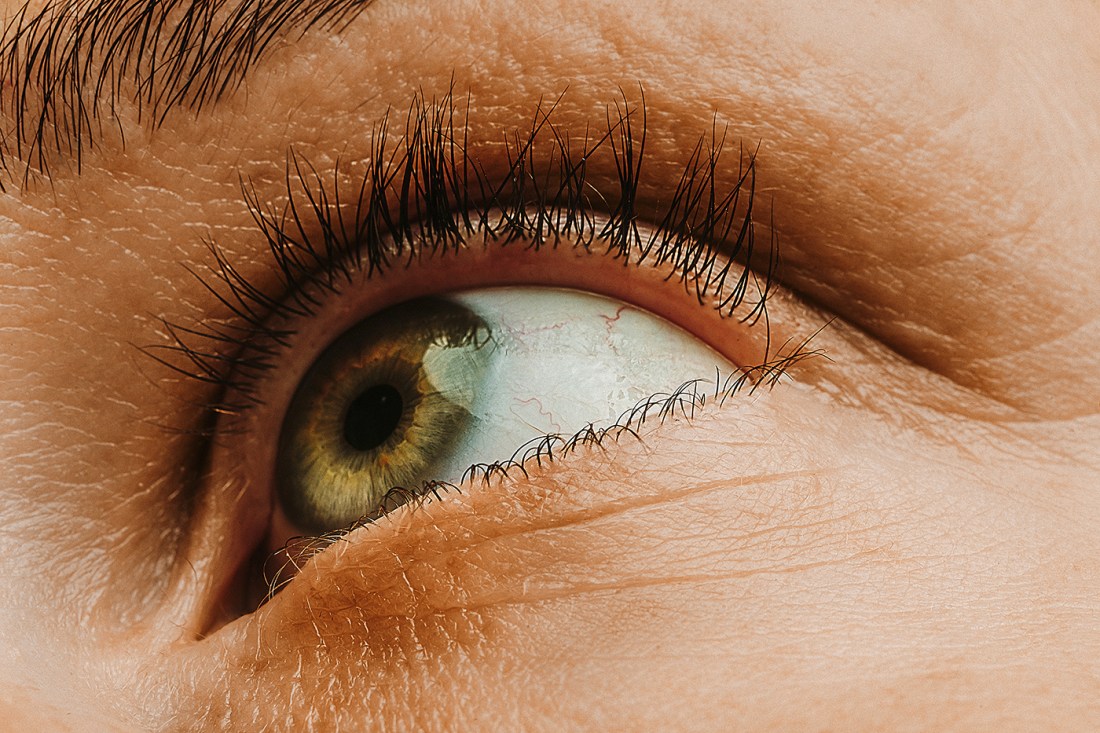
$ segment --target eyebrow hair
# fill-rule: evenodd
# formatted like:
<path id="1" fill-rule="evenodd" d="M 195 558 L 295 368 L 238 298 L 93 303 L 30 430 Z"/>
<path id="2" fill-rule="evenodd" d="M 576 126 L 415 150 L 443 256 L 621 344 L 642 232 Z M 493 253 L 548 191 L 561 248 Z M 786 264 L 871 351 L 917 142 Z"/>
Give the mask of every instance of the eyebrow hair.
<path id="1" fill-rule="evenodd" d="M 79 173 L 86 148 L 92 147 L 102 130 L 105 112 L 113 119 L 117 103 L 127 99 L 137 103 L 138 118 L 157 128 L 173 108 L 188 108 L 197 113 L 239 87 L 248 72 L 277 41 L 318 28 L 338 32 L 375 0 L 49 0 L 35 12 L 25 3 L 5 25 L 0 42 L 0 71 L 3 81 L 0 110 L 6 119 L 0 134 L 0 168 L 11 177 L 13 162 L 23 164 L 23 184 L 36 172 L 49 178 L 52 158 L 58 154 L 73 161 Z"/>

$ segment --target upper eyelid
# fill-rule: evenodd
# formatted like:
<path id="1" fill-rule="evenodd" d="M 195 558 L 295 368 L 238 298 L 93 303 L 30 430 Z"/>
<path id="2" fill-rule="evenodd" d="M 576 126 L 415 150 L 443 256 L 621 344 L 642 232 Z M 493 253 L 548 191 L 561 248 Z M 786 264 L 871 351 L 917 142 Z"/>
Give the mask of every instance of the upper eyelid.
<path id="1" fill-rule="evenodd" d="M 240 272 L 215 244 L 208 273 L 198 275 L 232 318 L 185 326 L 166 324 L 175 343 L 151 349 L 160 361 L 207 382 L 222 382 L 222 393 L 233 393 L 237 400 L 210 403 L 216 413 L 247 411 L 251 385 L 268 369 L 274 353 L 247 348 L 259 342 L 286 346 L 285 323 L 309 315 L 316 303 L 314 291 L 338 290 L 352 269 L 369 273 L 387 266 L 386 260 L 422 254 L 425 240 L 433 247 L 457 245 L 477 229 L 504 240 L 520 238 L 533 248 L 562 239 L 584 247 L 606 247 L 613 256 L 648 261 L 695 288 L 698 300 L 720 293 L 719 310 L 753 322 L 762 317 L 773 282 L 778 252 L 773 239 L 763 247 L 753 243 L 754 159 L 739 158 L 736 182 L 722 187 L 716 174 L 723 148 L 721 139 L 701 137 L 672 196 L 646 237 L 639 231 L 636 192 L 643 164 L 645 128 L 644 104 L 634 108 L 624 99 L 609 116 L 606 133 L 578 144 L 550 123 L 553 107 L 537 110 L 526 138 L 517 137 L 504 172 L 491 176 L 466 153 L 464 128 L 457 127 L 454 100 L 450 96 L 435 104 L 416 98 L 395 144 L 387 135 L 388 123 L 379 123 L 368 168 L 348 186 L 338 163 L 331 184 L 305 161 L 293 156 L 287 164 L 285 204 L 265 204 L 255 188 L 244 186 L 249 208 L 274 260 L 265 282 L 257 282 L 252 272 Z M 585 178 L 586 164 L 598 154 L 612 156 L 619 175 L 617 189 L 596 194 Z M 732 258 L 740 253 L 750 266 L 737 273 Z M 599 225 L 593 213 L 607 208 Z"/>

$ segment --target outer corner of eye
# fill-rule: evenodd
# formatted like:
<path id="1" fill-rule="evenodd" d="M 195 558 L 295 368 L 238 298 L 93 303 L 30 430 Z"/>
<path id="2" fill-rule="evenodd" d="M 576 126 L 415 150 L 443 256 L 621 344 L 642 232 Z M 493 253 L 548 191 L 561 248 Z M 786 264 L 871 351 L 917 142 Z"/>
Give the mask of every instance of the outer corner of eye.
<path id="1" fill-rule="evenodd" d="M 259 554 L 275 554 L 294 535 L 321 535 L 346 528 L 385 509 L 396 488 L 411 496 L 434 482 L 459 483 L 471 465 L 509 460 L 524 444 L 547 435 L 570 436 L 589 425 L 609 425 L 655 394 L 669 393 L 691 380 L 714 380 L 717 372 L 729 373 L 737 369 L 708 345 L 657 315 L 621 301 L 583 291 L 545 287 L 509 286 L 464 290 L 397 303 L 367 315 L 312 353 L 287 355 L 289 363 L 309 365 L 282 373 L 277 364 L 257 387 L 260 407 L 223 440 L 217 465 L 240 474 L 256 505 L 268 501 L 272 516 Z"/>

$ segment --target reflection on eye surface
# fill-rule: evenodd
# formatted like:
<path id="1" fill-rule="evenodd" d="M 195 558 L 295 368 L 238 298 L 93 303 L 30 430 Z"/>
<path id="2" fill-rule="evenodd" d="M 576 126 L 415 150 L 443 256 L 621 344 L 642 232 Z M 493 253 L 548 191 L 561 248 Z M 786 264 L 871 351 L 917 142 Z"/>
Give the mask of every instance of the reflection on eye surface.
<path id="1" fill-rule="evenodd" d="M 406 302 L 365 319 L 335 340 L 308 371 L 289 406 L 281 434 L 276 477 L 280 499 L 291 525 L 316 534 L 345 526 L 374 511 L 391 488 L 416 486 L 435 480 L 458 483 L 471 464 L 504 460 L 536 435 L 575 433 L 587 424 L 605 425 L 648 396 L 734 368 L 709 348 L 664 321 L 620 302 L 580 292 L 539 288 L 496 288 Z"/>

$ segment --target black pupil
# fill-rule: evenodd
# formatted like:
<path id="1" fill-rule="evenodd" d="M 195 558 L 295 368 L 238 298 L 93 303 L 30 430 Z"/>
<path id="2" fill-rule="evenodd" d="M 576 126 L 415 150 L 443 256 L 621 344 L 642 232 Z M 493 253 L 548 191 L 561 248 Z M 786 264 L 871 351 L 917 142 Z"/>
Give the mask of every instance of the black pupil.
<path id="1" fill-rule="evenodd" d="M 349 406 L 344 423 L 344 437 L 348 444 L 356 450 L 365 451 L 376 448 L 382 444 L 392 435 L 400 420 L 403 409 L 403 403 L 400 393 L 393 386 L 383 384 L 370 387 L 358 396 Z"/>

